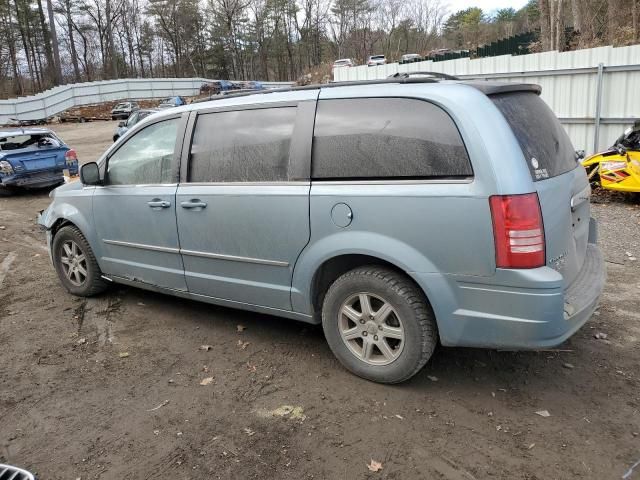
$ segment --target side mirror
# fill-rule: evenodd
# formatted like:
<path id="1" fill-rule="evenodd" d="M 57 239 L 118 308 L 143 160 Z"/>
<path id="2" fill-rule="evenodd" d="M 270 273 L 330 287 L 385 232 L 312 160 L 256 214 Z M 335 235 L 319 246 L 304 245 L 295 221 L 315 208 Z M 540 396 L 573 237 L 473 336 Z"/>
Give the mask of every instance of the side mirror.
<path id="1" fill-rule="evenodd" d="M 585 151 L 583 150 L 577 150 L 576 149 L 575 154 L 576 161 L 580 161 L 584 159 L 585 157 Z"/>
<path id="2" fill-rule="evenodd" d="M 124 121 L 120 121 L 118 125 L 118 127 L 122 127 L 126 126 L 126 122 Z"/>
<path id="3" fill-rule="evenodd" d="M 94 162 L 90 162 L 81 166 L 80 172 L 80 176 L 81 182 L 85 185 L 101 185 L 100 173 L 99 169 L 98 164 Z"/>

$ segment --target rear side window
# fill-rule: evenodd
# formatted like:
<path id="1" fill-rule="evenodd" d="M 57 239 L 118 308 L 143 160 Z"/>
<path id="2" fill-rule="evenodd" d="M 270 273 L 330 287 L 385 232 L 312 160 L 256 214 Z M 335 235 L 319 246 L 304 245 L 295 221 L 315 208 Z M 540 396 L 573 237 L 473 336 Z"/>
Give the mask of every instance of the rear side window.
<path id="1" fill-rule="evenodd" d="M 189 177 L 189 182 L 247 182 L 288 181 L 288 173 L 290 144 L 296 117 L 296 107 L 282 107 L 253 110 L 242 110 L 198 115 L 193 137 Z"/>
<path id="2" fill-rule="evenodd" d="M 468 155 L 457 127 L 449 115 L 439 107 L 425 101 L 397 98 L 367 98 L 363 99 L 347 99 L 323 100 L 318 102 L 313 144 L 312 177 L 318 179 L 408 179 L 451 177 L 467 177 L 473 174 Z"/>
<path id="3" fill-rule="evenodd" d="M 557 118 L 552 111 L 537 94 L 528 92 L 515 92 L 489 96 L 507 121 L 519 143 L 534 181 L 541 180 L 557 176 L 567 172 L 576 167 L 575 151 L 567 134 Z"/>

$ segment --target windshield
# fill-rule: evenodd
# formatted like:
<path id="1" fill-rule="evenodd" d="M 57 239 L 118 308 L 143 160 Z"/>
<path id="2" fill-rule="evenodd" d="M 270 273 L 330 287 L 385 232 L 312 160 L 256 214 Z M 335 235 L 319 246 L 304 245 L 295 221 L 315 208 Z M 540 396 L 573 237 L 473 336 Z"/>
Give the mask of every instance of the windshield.
<path id="1" fill-rule="evenodd" d="M 130 105 L 126 103 L 120 103 L 115 106 L 116 109 L 121 109 L 126 108 Z"/>
<path id="2" fill-rule="evenodd" d="M 373 60 L 382 60 L 386 57 L 383 55 L 377 55 L 369 57 Z"/>

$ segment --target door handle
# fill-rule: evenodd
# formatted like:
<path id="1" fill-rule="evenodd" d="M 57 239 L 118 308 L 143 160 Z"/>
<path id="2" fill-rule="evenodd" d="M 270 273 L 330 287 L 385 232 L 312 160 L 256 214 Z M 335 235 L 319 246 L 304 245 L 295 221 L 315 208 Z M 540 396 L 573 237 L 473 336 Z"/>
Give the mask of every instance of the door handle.
<path id="1" fill-rule="evenodd" d="M 147 202 L 150 208 L 166 208 L 170 207 L 171 203 L 168 201 L 158 200 L 154 200 Z"/>
<path id="2" fill-rule="evenodd" d="M 185 202 L 181 202 L 182 209 L 183 208 L 188 209 L 205 208 L 207 205 L 207 203 L 200 201 L 196 199 L 196 200 L 189 201 Z"/>

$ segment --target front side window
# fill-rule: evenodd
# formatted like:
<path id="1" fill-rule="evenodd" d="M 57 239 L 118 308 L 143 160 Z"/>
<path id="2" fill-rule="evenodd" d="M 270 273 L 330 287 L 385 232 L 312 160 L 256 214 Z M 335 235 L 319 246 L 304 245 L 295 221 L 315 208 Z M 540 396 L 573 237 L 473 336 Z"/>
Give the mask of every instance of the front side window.
<path id="1" fill-rule="evenodd" d="M 244 110 L 202 114 L 198 116 L 193 137 L 189 175 L 189 182 L 254 182 L 285 181 L 289 179 L 288 173 L 290 144 L 296 117 L 296 107 L 280 107 L 251 110 Z"/>
<path id="2" fill-rule="evenodd" d="M 312 179 L 406 179 L 468 177 L 473 174 L 469 158 L 460 134 L 451 117 L 441 108 L 425 101 L 400 98 L 365 98 L 351 99 L 322 100 L 318 102 L 313 142 Z"/>
<path id="3" fill-rule="evenodd" d="M 107 170 L 107 184 L 114 185 L 158 184 L 175 182 L 174 174 L 173 159 L 179 119 L 170 119 L 153 124 L 141 130 L 131 137 L 108 159 Z"/>

